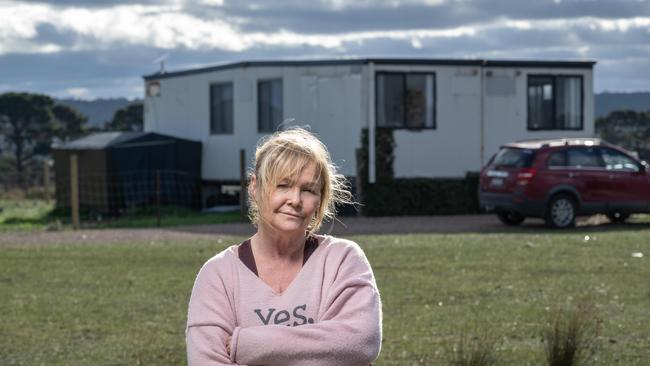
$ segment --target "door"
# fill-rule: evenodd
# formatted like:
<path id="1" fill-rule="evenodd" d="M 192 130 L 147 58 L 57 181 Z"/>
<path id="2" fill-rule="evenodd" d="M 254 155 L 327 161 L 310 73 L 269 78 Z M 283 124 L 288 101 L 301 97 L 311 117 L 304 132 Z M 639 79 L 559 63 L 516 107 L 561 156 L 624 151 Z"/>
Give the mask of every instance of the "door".
<path id="1" fill-rule="evenodd" d="M 567 175 L 582 197 L 582 203 L 581 210 L 585 213 L 605 212 L 607 207 L 608 198 L 608 193 L 610 189 L 610 181 L 603 161 L 600 152 L 596 147 L 588 146 L 571 147 L 567 151 Z"/>
<path id="2" fill-rule="evenodd" d="M 647 211 L 650 202 L 650 180 L 644 166 L 631 157 L 617 150 L 608 148 L 602 148 L 601 151 L 606 170 L 608 174 L 608 185 L 607 189 L 608 201 L 608 210 L 615 212 L 642 212 Z"/>

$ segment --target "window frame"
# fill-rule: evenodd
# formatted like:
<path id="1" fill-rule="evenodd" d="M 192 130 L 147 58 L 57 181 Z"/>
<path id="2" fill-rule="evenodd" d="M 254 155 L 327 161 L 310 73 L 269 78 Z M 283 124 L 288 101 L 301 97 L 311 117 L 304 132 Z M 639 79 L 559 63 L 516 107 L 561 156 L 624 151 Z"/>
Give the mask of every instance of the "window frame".
<path id="1" fill-rule="evenodd" d="M 258 79 L 256 84 L 257 88 L 257 94 L 256 92 L 257 100 L 257 133 L 263 134 L 272 133 L 276 132 L 282 124 L 284 117 L 284 83 L 282 77 L 275 78 Z M 261 90 L 260 85 L 264 83 L 271 83 L 274 82 L 280 82 L 280 99 L 281 115 L 277 125 L 271 130 L 262 130 L 261 121 L 262 110 L 260 94 L 261 94 Z"/>
<path id="2" fill-rule="evenodd" d="M 585 123 L 584 122 L 585 117 L 584 113 L 585 105 L 585 94 L 584 75 L 578 74 L 539 74 L 533 73 L 527 75 L 526 94 L 525 92 L 527 115 L 527 131 L 580 131 L 584 130 Z M 558 127 L 558 122 L 556 117 L 557 111 L 557 78 L 578 78 L 580 81 L 580 97 L 581 101 L 580 106 L 580 114 L 579 118 L 580 122 L 580 126 L 567 128 Z M 543 128 L 535 128 L 531 127 L 531 109 L 529 95 L 529 90 L 532 78 L 550 78 L 552 81 L 552 113 L 553 119 L 551 128 L 541 127 Z"/>
<path id="3" fill-rule="evenodd" d="M 375 124 L 377 128 L 392 130 L 409 130 L 413 131 L 430 130 L 437 130 L 437 77 L 436 72 L 432 71 L 377 71 L 375 74 Z M 432 89 L 433 94 L 432 107 L 432 126 L 425 126 L 419 127 L 407 126 L 406 119 L 408 112 L 406 107 L 407 103 L 406 97 L 407 85 L 406 79 L 407 75 L 432 75 L 433 82 Z M 379 93 L 379 84 L 378 80 L 380 75 L 402 75 L 404 78 L 404 90 L 402 103 L 403 109 L 402 122 L 402 126 L 382 126 L 377 123 L 380 110 L 380 104 L 378 99 Z"/>
<path id="4" fill-rule="evenodd" d="M 602 159 L 605 164 L 605 170 L 609 172 L 616 173 L 638 173 L 644 171 L 644 167 L 638 160 L 627 154 L 621 151 L 611 147 L 601 146 L 600 148 L 600 152 Z M 615 169 L 607 169 L 607 163 L 605 160 L 605 152 L 611 152 L 611 153 L 620 155 L 628 159 L 636 166 L 637 170 Z"/>
<path id="5" fill-rule="evenodd" d="M 564 170 L 569 169 L 568 162 L 568 160 L 567 151 L 569 147 L 560 149 L 556 150 L 551 150 L 546 157 L 546 160 L 545 165 L 547 169 L 552 170 Z M 564 164 L 562 165 L 551 165 L 550 161 L 552 156 L 557 154 L 561 154 Z"/>
<path id="6" fill-rule="evenodd" d="M 214 82 L 209 84 L 209 101 L 210 117 L 209 135 L 234 135 L 234 121 L 235 117 L 234 104 L 234 99 L 235 95 L 234 90 L 234 82 L 230 81 L 222 81 L 218 82 Z M 215 117 L 214 113 L 213 96 L 214 91 L 213 87 L 221 87 L 229 85 L 231 89 L 232 97 L 230 101 L 231 105 L 231 119 L 228 124 L 224 124 L 227 128 L 223 131 L 217 131 L 213 128 L 215 124 L 213 122 Z"/>
<path id="7" fill-rule="evenodd" d="M 599 146 L 575 145 L 577 146 L 570 146 L 564 150 L 566 155 L 566 166 L 568 169 L 580 171 L 605 171 L 605 163 Z M 595 166 L 589 165 L 585 166 L 579 165 L 570 165 L 570 158 L 569 153 L 572 151 L 589 151 L 589 154 L 594 157 L 599 161 L 600 165 Z"/>

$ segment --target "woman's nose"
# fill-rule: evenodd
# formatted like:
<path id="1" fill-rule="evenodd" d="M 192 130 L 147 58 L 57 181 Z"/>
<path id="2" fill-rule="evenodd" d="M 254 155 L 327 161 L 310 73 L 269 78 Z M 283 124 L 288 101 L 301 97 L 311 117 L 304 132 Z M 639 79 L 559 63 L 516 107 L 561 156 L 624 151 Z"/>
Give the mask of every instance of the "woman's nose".
<path id="1" fill-rule="evenodd" d="M 299 187 L 295 187 L 290 190 L 289 195 L 289 201 L 291 205 L 295 206 L 299 206 L 301 203 L 301 191 Z"/>

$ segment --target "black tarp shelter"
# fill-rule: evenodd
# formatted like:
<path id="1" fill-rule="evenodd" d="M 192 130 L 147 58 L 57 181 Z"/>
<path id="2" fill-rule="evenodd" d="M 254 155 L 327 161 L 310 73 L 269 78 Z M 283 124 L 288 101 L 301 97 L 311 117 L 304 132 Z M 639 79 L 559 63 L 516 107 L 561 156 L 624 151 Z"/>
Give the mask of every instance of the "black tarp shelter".
<path id="1" fill-rule="evenodd" d="M 151 132 L 100 132 L 53 147 L 55 168 L 57 207 L 70 207 L 70 158 L 74 153 L 78 157 L 79 195 L 80 208 L 96 212 L 118 214 L 128 209 L 155 205 L 159 202 L 163 205 L 173 205 L 200 208 L 201 170 L 201 142 L 183 139 Z"/>

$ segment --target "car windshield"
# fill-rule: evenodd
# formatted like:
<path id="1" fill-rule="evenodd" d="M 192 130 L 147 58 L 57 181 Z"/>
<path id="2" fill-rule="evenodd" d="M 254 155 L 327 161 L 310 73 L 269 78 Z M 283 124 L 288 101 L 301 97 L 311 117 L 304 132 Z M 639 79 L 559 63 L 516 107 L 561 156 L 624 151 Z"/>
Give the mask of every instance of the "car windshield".
<path id="1" fill-rule="evenodd" d="M 533 150 L 529 149 L 509 148 L 502 148 L 497 154 L 494 158 L 491 165 L 499 167 L 525 168 L 532 166 L 533 159 L 535 154 Z"/>

